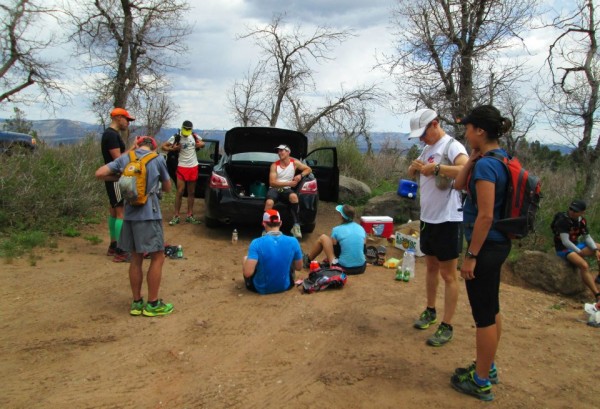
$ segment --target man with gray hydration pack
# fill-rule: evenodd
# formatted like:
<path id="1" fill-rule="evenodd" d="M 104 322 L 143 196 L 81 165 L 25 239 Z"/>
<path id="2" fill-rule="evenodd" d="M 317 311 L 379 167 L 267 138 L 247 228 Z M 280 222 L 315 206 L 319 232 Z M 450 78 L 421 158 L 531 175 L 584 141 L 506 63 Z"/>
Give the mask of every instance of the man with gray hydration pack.
<path id="1" fill-rule="evenodd" d="M 434 334 L 427 339 L 427 344 L 433 346 L 441 346 L 452 340 L 453 332 L 451 322 L 456 308 L 458 295 L 458 279 L 457 264 L 461 241 L 460 228 L 463 218 L 460 192 L 452 188 L 453 180 L 468 159 L 465 147 L 445 133 L 440 124 L 437 113 L 431 109 L 420 109 L 414 113 L 410 121 L 411 131 L 408 138 L 417 138 L 426 145 L 419 157 L 410 164 L 408 171 L 410 178 L 419 175 L 418 181 L 420 188 L 420 249 L 425 254 L 426 268 L 426 284 L 427 304 L 426 308 L 415 322 L 413 327 L 424 330 L 438 321 L 435 306 L 440 274 L 445 283 L 443 320 Z"/>

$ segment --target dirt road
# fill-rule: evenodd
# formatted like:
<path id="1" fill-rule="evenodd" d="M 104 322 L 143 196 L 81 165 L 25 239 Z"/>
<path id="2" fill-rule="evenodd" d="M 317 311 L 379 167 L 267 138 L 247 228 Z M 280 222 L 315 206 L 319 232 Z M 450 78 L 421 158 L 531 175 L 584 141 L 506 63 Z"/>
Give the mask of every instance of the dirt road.
<path id="1" fill-rule="evenodd" d="M 230 244 L 231 228 L 215 229 L 184 224 L 165 227 L 168 243 L 184 245 L 185 260 L 166 260 L 161 291 L 162 298 L 176 305 L 173 315 L 158 318 L 132 317 L 128 314 L 130 295 L 126 264 L 114 264 L 105 254 L 106 244 L 94 245 L 82 238 L 61 239 L 56 249 L 44 249 L 35 267 L 20 259 L 1 267 L 0 343 L 3 380 L 0 408 L 291 408 L 480 408 L 483 403 L 453 391 L 448 382 L 455 367 L 468 364 L 474 355 L 474 329 L 462 281 L 453 342 L 441 348 L 428 347 L 424 341 L 436 328 L 420 331 L 411 326 L 425 305 L 423 259 L 418 259 L 416 279 L 408 283 L 394 281 L 394 271 L 370 266 L 364 275 L 350 277 L 345 289 L 306 295 L 296 290 L 264 297 L 245 291 L 241 277 L 241 260 L 250 241 L 260 231 L 241 229 L 239 244 Z M 581 305 L 565 298 L 503 284 L 500 293 L 505 327 L 497 359 L 501 384 L 493 388 L 497 399 L 486 407 L 513 408 L 597 408 L 598 343 L 600 330 L 584 325 Z M 322 232 L 329 233 L 335 219 L 333 205 L 321 203 L 316 231 L 302 240 L 304 250 Z M 104 237 L 106 226 L 94 226 L 89 233 Z M 399 258 L 402 252 L 390 248 L 389 255 Z M 440 290 L 438 307 L 441 311 L 444 301 Z"/>

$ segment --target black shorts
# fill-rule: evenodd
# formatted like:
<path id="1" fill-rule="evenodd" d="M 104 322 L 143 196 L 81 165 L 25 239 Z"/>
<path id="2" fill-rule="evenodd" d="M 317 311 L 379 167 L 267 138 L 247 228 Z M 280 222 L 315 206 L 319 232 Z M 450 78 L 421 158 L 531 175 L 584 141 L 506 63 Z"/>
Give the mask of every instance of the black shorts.
<path id="1" fill-rule="evenodd" d="M 106 189 L 109 199 L 110 206 L 113 208 L 125 205 L 120 191 L 118 186 L 118 182 L 105 182 Z"/>
<path id="2" fill-rule="evenodd" d="M 461 226 L 462 222 L 446 222 L 438 224 L 433 224 L 420 221 L 420 249 L 425 255 L 434 256 L 440 261 L 447 261 L 457 259 L 459 255 L 462 242 Z"/>
<path id="3" fill-rule="evenodd" d="M 365 273 L 367 264 L 366 265 L 366 261 L 363 265 L 354 267 L 346 267 L 340 264 L 337 265 L 342 268 L 347 275 L 353 275 Z M 335 258 L 339 258 L 341 254 L 341 247 L 339 243 L 337 243 L 333 245 L 334 252 Z M 365 245 L 363 250 L 364 251 L 366 251 L 366 247 Z"/>
<path id="4" fill-rule="evenodd" d="M 484 328 L 495 324 L 495 317 L 500 312 L 499 299 L 500 274 L 502 265 L 510 253 L 511 245 L 511 241 L 503 242 L 498 242 L 486 241 L 479 251 L 474 272 L 475 277 L 470 280 L 465 280 L 466 288 L 473 318 L 477 328 Z"/>
<path id="5" fill-rule="evenodd" d="M 289 203 L 289 195 L 295 193 L 294 189 L 288 188 L 272 188 L 272 187 L 267 190 L 266 198 L 275 201 L 273 202 L 281 201 L 285 203 Z"/>

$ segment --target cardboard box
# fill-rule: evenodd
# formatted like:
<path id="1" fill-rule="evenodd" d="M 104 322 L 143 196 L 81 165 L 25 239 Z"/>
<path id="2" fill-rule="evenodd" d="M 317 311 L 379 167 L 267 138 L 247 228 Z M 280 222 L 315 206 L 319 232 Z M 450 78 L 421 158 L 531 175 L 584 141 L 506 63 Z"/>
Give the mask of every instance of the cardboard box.
<path id="1" fill-rule="evenodd" d="M 409 249 L 413 249 L 416 256 L 421 257 L 425 255 L 420 251 L 419 235 L 418 231 L 410 228 L 406 228 L 395 233 L 395 247 L 405 251 Z"/>
<path id="2" fill-rule="evenodd" d="M 365 230 L 368 235 L 387 238 L 393 235 L 393 219 L 388 216 L 362 216 L 360 224 Z"/>

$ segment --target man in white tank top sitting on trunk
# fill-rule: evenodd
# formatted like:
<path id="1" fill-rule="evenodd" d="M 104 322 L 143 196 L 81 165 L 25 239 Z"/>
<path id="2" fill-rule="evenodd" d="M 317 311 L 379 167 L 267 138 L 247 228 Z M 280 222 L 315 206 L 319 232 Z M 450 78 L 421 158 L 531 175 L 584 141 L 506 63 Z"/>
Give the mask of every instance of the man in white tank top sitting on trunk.
<path id="1" fill-rule="evenodd" d="M 289 204 L 294 224 L 291 231 L 294 237 L 301 239 L 302 235 L 299 223 L 299 201 L 298 196 L 294 190 L 303 177 L 307 176 L 313 171 L 310 167 L 290 157 L 291 151 L 287 145 L 282 144 L 276 148 L 278 152 L 279 160 L 273 163 L 270 168 L 269 179 L 269 188 L 265 205 L 265 211 L 272 209 L 276 200 L 280 200 Z"/>

